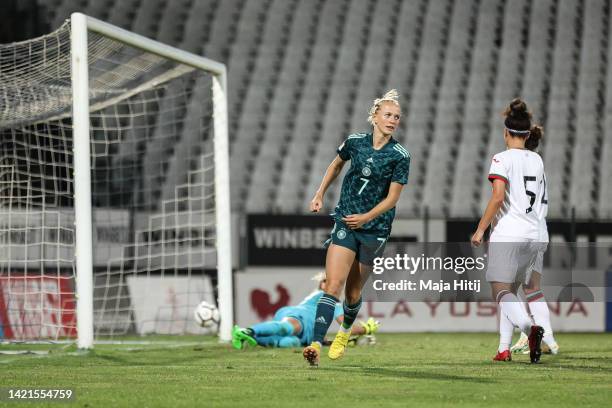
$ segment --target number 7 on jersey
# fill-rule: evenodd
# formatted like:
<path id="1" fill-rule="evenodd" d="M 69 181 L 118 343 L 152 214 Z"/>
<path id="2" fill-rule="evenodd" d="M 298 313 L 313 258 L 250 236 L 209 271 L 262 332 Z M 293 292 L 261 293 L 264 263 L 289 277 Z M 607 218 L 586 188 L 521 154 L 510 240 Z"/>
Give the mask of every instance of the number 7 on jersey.
<path id="1" fill-rule="evenodd" d="M 358 195 L 360 195 L 366 186 L 369 182 L 370 181 L 369 179 L 361 178 L 360 178 L 364 183 L 360 189 L 359 188 Z"/>

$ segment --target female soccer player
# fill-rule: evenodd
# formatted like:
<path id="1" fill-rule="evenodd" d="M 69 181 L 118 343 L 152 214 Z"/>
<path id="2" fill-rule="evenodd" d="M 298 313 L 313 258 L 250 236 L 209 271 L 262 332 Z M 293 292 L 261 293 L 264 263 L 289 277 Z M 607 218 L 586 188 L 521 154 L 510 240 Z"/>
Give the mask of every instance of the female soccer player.
<path id="1" fill-rule="evenodd" d="M 528 284 L 522 286 L 527 302 L 528 309 L 535 323 L 544 329 L 542 352 L 545 353 L 558 354 L 559 347 L 555 340 L 550 319 L 550 312 L 541 288 L 541 278 L 543 270 L 543 258 L 549 241 L 549 237 L 546 223 L 546 219 L 548 208 L 547 195 L 546 190 L 540 208 L 541 213 L 540 236 L 540 247 L 531 272 L 531 277 Z M 526 142 L 525 147 L 531 151 L 535 151 L 543 134 L 542 128 L 538 126 L 534 126 L 531 130 L 530 135 Z M 521 332 L 521 336 L 515 345 L 509 349 L 514 353 L 522 352 L 526 354 L 529 352 L 528 343 L 528 337 L 525 333 Z M 513 326 L 509 323 L 505 324 L 506 333 L 502 334 L 502 325 L 500 321 L 500 337 L 508 337 L 507 331 L 513 333 Z M 546 179 L 544 176 L 544 188 L 546 188 Z"/>
<path id="2" fill-rule="evenodd" d="M 528 273 L 538 254 L 542 214 L 541 207 L 545 201 L 544 172 L 543 163 L 539 155 L 524 147 L 533 130 L 534 139 L 542 135 L 531 127 L 531 116 L 525 103 L 519 99 L 514 99 L 504 113 L 505 117 L 504 138 L 508 149 L 493 156 L 488 178 L 493 184 L 492 195 L 476 231 L 471 238 L 472 245 L 480 246 L 486 229 L 492 224 L 489 249 L 489 261 L 486 278 L 491 284 L 493 295 L 500 306 L 501 326 L 505 322 L 504 317 L 522 331 L 529 334 L 528 338 L 531 363 L 538 363 L 541 353 L 541 342 L 544 330 L 541 326 L 534 325 L 516 294 L 519 285 L 529 281 Z M 500 335 L 500 345 L 494 360 L 510 361 L 511 357 L 509 349 L 511 333 L 509 339 Z"/>
<path id="3" fill-rule="evenodd" d="M 331 359 L 338 359 L 344 354 L 351 330 L 361 305 L 361 289 L 367 279 L 375 257 L 382 256 L 395 213 L 395 206 L 408 179 L 410 154 L 391 136 L 399 125 L 401 114 L 397 90 L 390 90 L 381 98 L 375 100 L 369 112 L 368 122 L 374 127 L 372 133 L 351 134 L 337 150 L 337 155 L 327 169 L 320 186 L 310 204 L 311 212 L 319 212 L 322 207 L 325 192 L 338 175 L 347 161 L 351 159 L 351 165 L 343 180 L 339 201 L 332 216 L 335 222 L 330 238 L 327 242 L 326 271 L 327 285 L 324 293 L 318 302 L 312 343 L 303 350 L 303 357 L 313 366 L 318 365 L 323 339 L 333 319 L 334 308 L 344 288 L 345 298 L 343 305 L 345 319 L 331 346 L 328 354 Z"/>

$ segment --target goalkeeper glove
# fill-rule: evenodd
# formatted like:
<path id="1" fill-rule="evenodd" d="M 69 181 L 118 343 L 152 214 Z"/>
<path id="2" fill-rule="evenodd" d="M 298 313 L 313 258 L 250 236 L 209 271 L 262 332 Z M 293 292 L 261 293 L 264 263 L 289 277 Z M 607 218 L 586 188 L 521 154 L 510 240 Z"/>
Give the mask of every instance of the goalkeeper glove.
<path id="1" fill-rule="evenodd" d="M 359 323 L 365 330 L 365 335 L 371 335 L 375 334 L 378 330 L 380 326 L 380 322 L 371 317 L 369 318 L 368 318 L 366 322 L 360 321 Z"/>

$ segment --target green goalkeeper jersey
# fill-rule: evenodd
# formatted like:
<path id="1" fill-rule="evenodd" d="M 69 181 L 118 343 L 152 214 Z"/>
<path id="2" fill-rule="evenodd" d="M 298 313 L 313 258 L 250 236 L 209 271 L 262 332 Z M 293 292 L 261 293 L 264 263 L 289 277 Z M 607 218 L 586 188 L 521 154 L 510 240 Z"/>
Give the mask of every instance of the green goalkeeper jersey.
<path id="1" fill-rule="evenodd" d="M 339 219 L 348 215 L 366 213 L 383 200 L 388 194 L 391 182 L 406 184 L 408 180 L 410 161 L 410 153 L 393 138 L 379 150 L 373 149 L 373 135 L 369 133 L 351 134 L 347 139 L 336 151 L 342 160 L 351 160 L 350 167 L 343 180 L 339 201 L 335 209 L 334 218 Z M 394 207 L 364 225 L 361 230 L 374 233 L 390 233 L 395 213 Z"/>

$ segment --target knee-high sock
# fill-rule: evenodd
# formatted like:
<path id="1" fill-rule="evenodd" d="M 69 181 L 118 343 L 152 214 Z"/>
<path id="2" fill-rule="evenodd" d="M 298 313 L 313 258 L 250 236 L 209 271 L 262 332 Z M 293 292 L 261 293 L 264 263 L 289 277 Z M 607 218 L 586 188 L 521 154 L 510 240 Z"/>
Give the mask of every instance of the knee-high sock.
<path id="1" fill-rule="evenodd" d="M 324 338 L 333 320 L 335 306 L 338 301 L 338 299 L 331 295 L 327 294 L 323 294 L 319 300 L 317 306 L 315 318 L 313 342 L 318 342 L 322 344 Z"/>
<path id="2" fill-rule="evenodd" d="M 344 331 L 350 331 L 351 328 L 358 315 L 362 302 L 362 298 L 360 297 L 357 302 L 351 305 L 347 304 L 346 299 L 343 304 L 344 318 L 343 322 L 341 326 Z"/>
<path id="3" fill-rule="evenodd" d="M 526 296 L 530 312 L 533 317 L 535 324 L 544 328 L 544 335 L 543 340 L 549 345 L 554 344 L 555 342 L 554 336 L 550 320 L 550 312 L 547 303 L 541 290 L 532 293 Z"/>
<path id="4" fill-rule="evenodd" d="M 268 321 L 253 325 L 251 327 L 256 337 L 273 336 L 288 336 L 293 334 L 293 327 L 290 322 L 284 321 Z"/>
<path id="5" fill-rule="evenodd" d="M 512 341 L 512 337 L 514 329 L 514 325 L 512 323 L 504 313 L 500 311 L 499 316 L 500 321 L 499 322 L 499 327 L 500 339 L 498 348 L 498 352 L 502 352 L 509 349 Z"/>
<path id="6" fill-rule="evenodd" d="M 502 314 L 503 312 L 513 325 L 517 327 L 526 334 L 529 334 L 532 323 L 521 301 L 511 292 L 505 292 L 499 300 L 499 304 Z"/>

